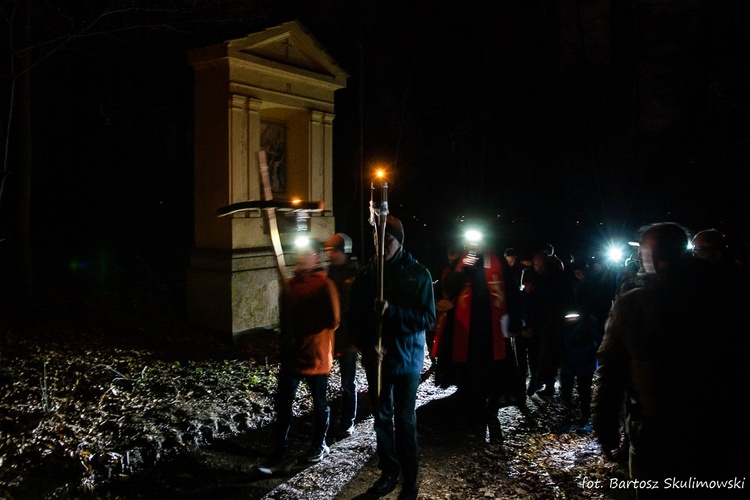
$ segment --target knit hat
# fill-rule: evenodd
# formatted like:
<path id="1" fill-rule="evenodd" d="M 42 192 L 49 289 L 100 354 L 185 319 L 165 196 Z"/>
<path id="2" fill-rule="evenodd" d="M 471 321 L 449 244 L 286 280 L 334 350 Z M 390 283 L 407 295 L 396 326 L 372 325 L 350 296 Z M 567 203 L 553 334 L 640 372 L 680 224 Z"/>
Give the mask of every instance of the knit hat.
<path id="1" fill-rule="evenodd" d="M 403 245 L 404 237 L 403 225 L 400 220 L 390 215 L 388 215 L 386 219 L 386 225 L 385 232 L 390 234 L 398 241 L 400 245 Z"/>
<path id="2" fill-rule="evenodd" d="M 352 252 L 352 241 L 350 237 L 344 233 L 336 233 L 327 239 L 324 244 L 325 248 L 335 248 L 343 251 L 344 253 L 349 254 Z"/>

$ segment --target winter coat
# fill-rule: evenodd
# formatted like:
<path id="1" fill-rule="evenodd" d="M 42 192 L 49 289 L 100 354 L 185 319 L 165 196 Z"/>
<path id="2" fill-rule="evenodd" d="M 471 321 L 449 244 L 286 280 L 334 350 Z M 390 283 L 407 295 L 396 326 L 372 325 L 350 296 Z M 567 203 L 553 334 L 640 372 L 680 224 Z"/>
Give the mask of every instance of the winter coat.
<path id="1" fill-rule="evenodd" d="M 598 336 L 598 331 L 594 319 L 584 314 L 574 318 L 568 318 L 563 322 L 562 337 L 561 370 L 573 376 L 580 377 L 590 377 L 594 374 L 596 367 L 596 351 L 601 340 Z"/>
<path id="2" fill-rule="evenodd" d="M 645 285 L 620 295 L 613 305 L 597 355 L 598 363 L 592 411 L 592 426 L 603 449 L 614 449 L 619 441 L 620 413 L 625 402 L 625 430 L 635 454 L 667 467 L 678 467 L 672 473 L 698 473 L 718 464 L 722 467 L 736 464 L 745 457 L 748 444 L 747 414 L 737 394 L 747 387 L 730 373 L 747 354 L 736 355 L 720 341 L 728 331 L 722 317 L 727 311 L 717 287 L 696 259 L 666 276 L 657 276 L 646 281 Z M 716 423 L 733 436 L 716 431 Z"/>
<path id="3" fill-rule="evenodd" d="M 339 294 L 341 314 L 341 323 L 335 333 L 335 346 L 334 351 L 337 356 L 346 352 L 353 352 L 357 350 L 351 339 L 347 318 L 349 310 L 350 298 L 350 290 L 357 272 L 358 268 L 357 264 L 355 260 L 349 260 L 346 264 L 340 265 L 330 265 L 328 269 L 328 276 L 336 285 Z"/>
<path id="4" fill-rule="evenodd" d="M 522 321 L 522 327 L 529 327 L 534 333 L 535 337 L 541 337 L 543 331 L 549 323 L 551 317 L 550 308 L 546 297 L 541 294 L 538 290 L 534 290 L 531 294 L 524 291 L 518 292 L 521 319 Z"/>
<path id="5" fill-rule="evenodd" d="M 388 301 L 388 306 L 382 318 L 382 345 L 386 351 L 382 366 L 383 370 L 395 375 L 421 374 L 424 364 L 426 331 L 434 326 L 436 316 L 435 312 L 432 280 L 429 271 L 409 253 L 402 249 L 390 261 L 386 261 L 384 267 L 384 299 Z M 374 304 L 378 295 L 377 284 L 377 267 L 375 257 L 357 272 L 350 294 L 350 308 L 348 319 L 353 339 L 362 352 L 364 363 L 372 364 L 375 360 L 375 348 L 378 344 L 377 321 L 374 310 Z"/>
<path id="6" fill-rule="evenodd" d="M 332 371 L 334 332 L 339 325 L 340 319 L 340 307 L 338 293 L 334 282 L 327 278 L 325 269 L 318 269 L 301 273 L 284 281 L 281 291 L 280 302 L 281 357 L 282 369 L 290 370 L 294 373 L 304 375 L 327 375 Z"/>

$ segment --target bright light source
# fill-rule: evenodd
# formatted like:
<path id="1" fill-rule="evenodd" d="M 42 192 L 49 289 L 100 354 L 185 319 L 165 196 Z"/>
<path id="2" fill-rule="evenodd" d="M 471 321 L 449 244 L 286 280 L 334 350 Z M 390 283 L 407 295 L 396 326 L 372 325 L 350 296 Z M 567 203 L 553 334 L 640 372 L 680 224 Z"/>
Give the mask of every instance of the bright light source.
<path id="1" fill-rule="evenodd" d="M 310 245 L 310 240 L 308 237 L 304 236 L 298 236 L 295 240 L 295 244 L 296 248 L 301 249 L 306 247 Z"/>
<path id="2" fill-rule="evenodd" d="M 620 262 L 623 258 L 624 254 L 621 248 L 616 246 L 611 246 L 607 251 L 607 257 L 609 261 L 616 262 Z"/>
<path id="3" fill-rule="evenodd" d="M 483 237 L 482 233 L 478 230 L 474 229 L 470 229 L 465 232 L 465 238 L 467 242 L 475 244 L 479 243 Z"/>

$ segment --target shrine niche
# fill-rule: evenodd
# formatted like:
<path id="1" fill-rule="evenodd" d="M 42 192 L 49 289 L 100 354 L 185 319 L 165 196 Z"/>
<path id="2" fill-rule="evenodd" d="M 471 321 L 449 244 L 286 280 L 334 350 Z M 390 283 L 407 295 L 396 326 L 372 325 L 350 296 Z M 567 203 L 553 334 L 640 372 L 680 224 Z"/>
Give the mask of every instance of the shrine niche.
<path id="1" fill-rule="evenodd" d="M 193 51 L 188 58 L 195 75 L 195 217 L 194 247 L 188 271 L 187 300 L 189 319 L 197 324 L 232 334 L 277 326 L 280 276 L 269 226 L 261 209 L 239 211 L 225 217 L 217 217 L 217 209 L 238 203 L 264 199 L 258 152 L 265 151 L 273 201 L 282 206 L 296 199 L 319 202 L 324 209 L 307 213 L 302 224 L 299 219 L 289 220 L 279 213 L 279 234 L 284 252 L 291 252 L 294 239 L 303 230 L 308 236 L 324 239 L 335 232 L 332 190 L 332 131 L 335 91 L 345 87 L 348 76 L 299 22 L 289 22 L 248 36 Z"/>
<path id="2" fill-rule="evenodd" d="M 261 142 L 260 147 L 266 154 L 269 167 L 269 173 L 272 193 L 282 194 L 286 193 L 286 127 L 284 123 L 266 122 L 261 122 Z"/>

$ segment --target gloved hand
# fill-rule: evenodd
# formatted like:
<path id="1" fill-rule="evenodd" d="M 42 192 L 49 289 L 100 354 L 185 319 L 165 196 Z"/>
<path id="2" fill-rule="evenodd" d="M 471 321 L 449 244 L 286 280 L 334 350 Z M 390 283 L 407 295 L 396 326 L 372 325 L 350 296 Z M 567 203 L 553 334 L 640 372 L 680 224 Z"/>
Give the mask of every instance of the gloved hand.
<path id="1" fill-rule="evenodd" d="M 387 300 L 385 300 L 381 301 L 376 299 L 374 305 L 374 311 L 376 316 L 378 316 L 382 317 L 387 309 L 389 305 Z"/>
<path id="2" fill-rule="evenodd" d="M 378 347 L 379 346 L 375 346 L 374 349 L 379 363 L 382 363 L 385 357 L 386 353 L 386 348 L 382 346 Z"/>
<path id="3" fill-rule="evenodd" d="M 447 311 L 453 308 L 455 306 L 454 305 L 450 300 L 446 299 L 441 299 L 441 300 L 437 302 L 435 308 L 438 313 Z"/>
<path id="4" fill-rule="evenodd" d="M 463 262 L 464 266 L 471 267 L 475 265 L 478 260 L 478 256 L 474 253 L 470 252 L 464 257 Z"/>

